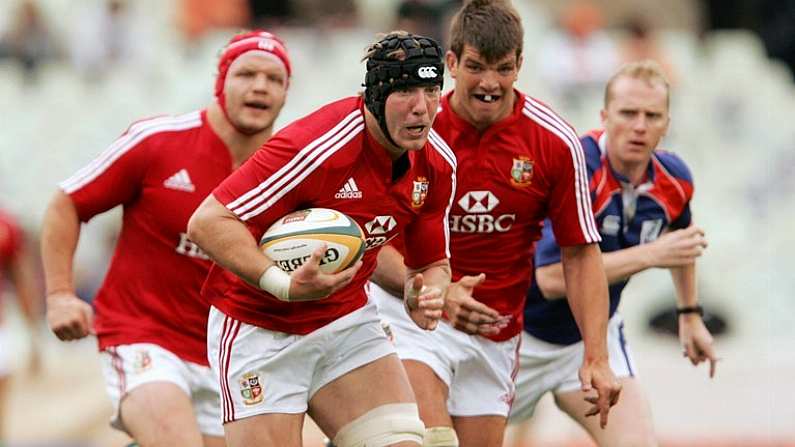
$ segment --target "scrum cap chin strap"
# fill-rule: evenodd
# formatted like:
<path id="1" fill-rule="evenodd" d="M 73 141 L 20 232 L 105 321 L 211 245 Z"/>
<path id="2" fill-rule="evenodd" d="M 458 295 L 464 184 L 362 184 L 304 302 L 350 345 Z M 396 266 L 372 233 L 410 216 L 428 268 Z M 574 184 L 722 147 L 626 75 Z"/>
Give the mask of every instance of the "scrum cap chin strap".
<path id="1" fill-rule="evenodd" d="M 388 96 L 396 90 L 402 90 L 419 86 L 438 85 L 441 89 L 443 85 L 444 64 L 442 60 L 443 51 L 437 42 L 430 38 L 410 34 L 402 36 L 390 34 L 374 45 L 375 52 L 367 59 L 365 83 L 365 105 L 377 120 L 382 131 L 390 143 L 397 147 L 387 127 L 385 116 L 385 105 Z M 405 54 L 405 58 L 401 60 L 387 57 L 401 48 Z"/>

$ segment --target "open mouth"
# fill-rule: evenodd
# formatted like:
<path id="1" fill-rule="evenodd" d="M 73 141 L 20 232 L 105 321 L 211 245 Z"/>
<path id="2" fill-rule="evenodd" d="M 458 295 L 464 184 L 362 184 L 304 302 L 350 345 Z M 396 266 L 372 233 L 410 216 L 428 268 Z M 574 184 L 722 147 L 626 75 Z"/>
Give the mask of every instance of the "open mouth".
<path id="1" fill-rule="evenodd" d="M 498 100 L 502 97 L 498 95 L 484 94 L 474 94 L 473 96 L 478 100 L 484 103 L 490 104 L 498 101 Z"/>
<path id="2" fill-rule="evenodd" d="M 406 126 L 406 128 L 411 135 L 419 136 L 423 134 L 423 133 L 427 127 L 428 126 L 424 125 L 420 124 L 421 125 Z"/>
<path id="3" fill-rule="evenodd" d="M 267 104 L 263 102 L 257 101 L 248 101 L 243 104 L 247 107 L 248 107 L 260 110 L 269 110 L 270 106 Z"/>

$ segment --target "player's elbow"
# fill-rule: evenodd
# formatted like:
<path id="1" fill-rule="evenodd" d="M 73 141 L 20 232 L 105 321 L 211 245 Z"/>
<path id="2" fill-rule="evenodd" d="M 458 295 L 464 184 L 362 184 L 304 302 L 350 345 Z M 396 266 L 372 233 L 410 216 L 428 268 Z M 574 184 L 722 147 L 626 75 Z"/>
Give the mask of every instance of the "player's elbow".
<path id="1" fill-rule="evenodd" d="M 537 284 L 541 293 L 545 299 L 550 300 L 560 299 L 566 297 L 566 284 L 562 272 L 559 272 L 559 266 L 552 265 L 538 268 L 536 271 L 536 278 Z"/>
<path id="2" fill-rule="evenodd" d="M 210 215 L 206 199 L 194 212 L 188 221 L 187 232 L 188 238 L 193 242 L 198 243 L 203 239 L 203 235 L 207 233 L 205 230 L 210 219 Z"/>
<path id="3" fill-rule="evenodd" d="M 80 229 L 80 221 L 76 207 L 70 196 L 59 189 L 53 196 L 49 203 L 45 212 L 42 224 L 41 237 L 44 246 L 48 246 L 47 241 L 59 241 L 70 237 L 75 239 L 78 237 Z"/>
<path id="4" fill-rule="evenodd" d="M 51 223 L 54 221 L 60 221 L 65 219 L 78 220 L 77 210 L 71 197 L 63 191 L 59 189 L 53 195 L 48 205 L 45 215 L 45 223 Z"/>

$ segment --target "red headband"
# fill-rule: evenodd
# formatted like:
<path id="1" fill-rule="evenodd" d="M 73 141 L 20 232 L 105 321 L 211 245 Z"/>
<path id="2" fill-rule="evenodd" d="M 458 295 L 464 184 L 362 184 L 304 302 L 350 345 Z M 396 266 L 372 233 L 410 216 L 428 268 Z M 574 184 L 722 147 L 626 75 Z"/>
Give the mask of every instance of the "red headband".
<path id="1" fill-rule="evenodd" d="M 291 67 L 287 51 L 282 41 L 275 35 L 262 30 L 257 30 L 249 32 L 243 33 L 234 36 L 223 50 L 218 65 L 218 74 L 215 85 L 215 95 L 222 109 L 226 114 L 225 102 L 223 93 L 224 89 L 225 80 L 229 68 L 236 58 L 246 52 L 256 50 L 265 52 L 274 56 L 284 64 L 288 77 L 291 75 Z"/>

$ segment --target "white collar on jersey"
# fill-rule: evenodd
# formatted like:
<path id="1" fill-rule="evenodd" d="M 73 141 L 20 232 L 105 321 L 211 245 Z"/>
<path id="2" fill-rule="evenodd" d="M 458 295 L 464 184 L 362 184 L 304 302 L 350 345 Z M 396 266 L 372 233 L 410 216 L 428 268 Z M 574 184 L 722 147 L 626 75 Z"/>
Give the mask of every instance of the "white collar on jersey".
<path id="1" fill-rule="evenodd" d="M 600 136 L 598 140 L 598 146 L 603 157 L 606 153 L 606 145 L 607 133 L 605 130 Z"/>

